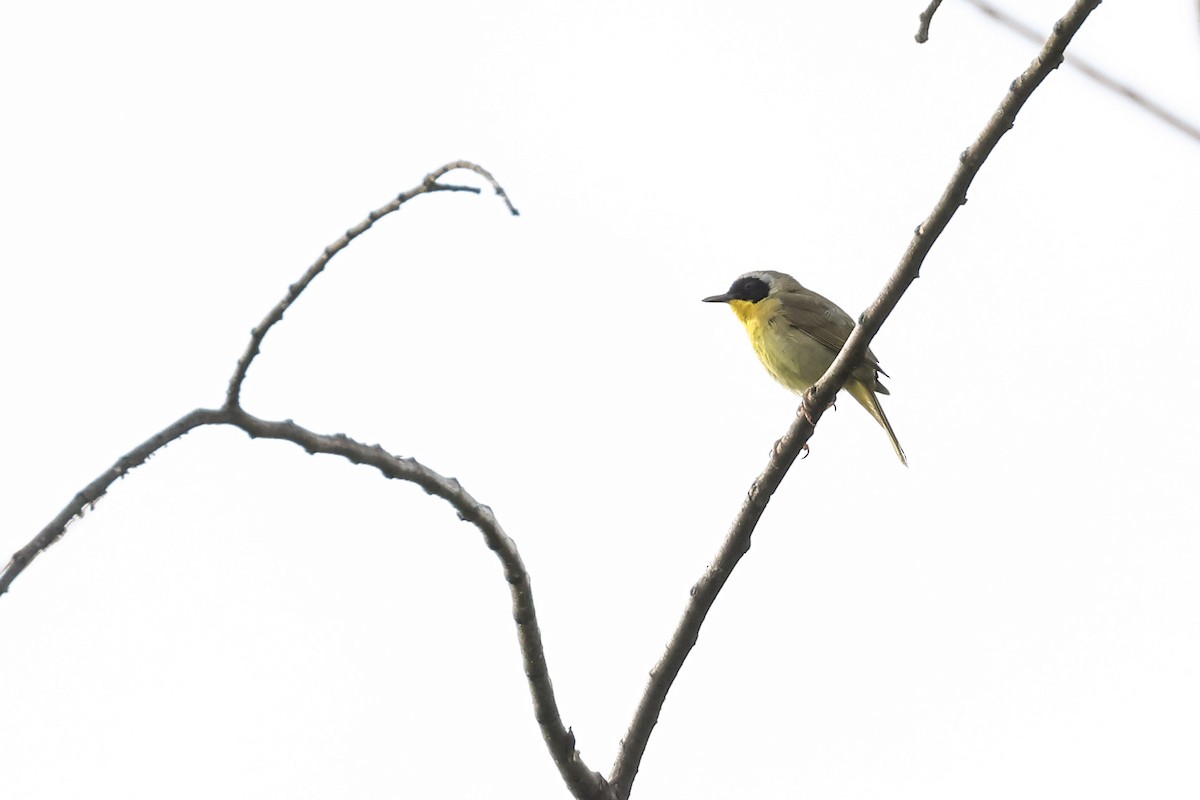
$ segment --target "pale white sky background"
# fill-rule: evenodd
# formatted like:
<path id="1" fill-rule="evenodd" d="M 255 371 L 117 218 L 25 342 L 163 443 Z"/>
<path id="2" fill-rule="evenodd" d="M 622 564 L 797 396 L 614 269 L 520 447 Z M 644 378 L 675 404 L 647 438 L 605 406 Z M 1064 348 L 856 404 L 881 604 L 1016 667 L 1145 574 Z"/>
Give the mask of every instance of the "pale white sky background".
<path id="1" fill-rule="evenodd" d="M 497 513 L 530 567 L 559 706 L 590 766 L 607 773 L 648 672 L 797 400 L 768 379 L 729 310 L 698 302 L 750 268 L 787 270 L 857 315 L 877 293 L 970 142 L 1037 49 L 956 0 L 947 0 L 924 47 L 912 41 L 923 1 L 865 3 L 704 2 L 94 3 L 10 4 L 0 34 L 3 420 L 0 546 L 12 553 L 121 453 L 195 406 L 217 406 L 250 330 L 329 242 L 436 166 L 464 157 L 493 170 L 523 214 L 512 219 L 491 195 L 419 197 L 340 255 L 267 340 L 243 394 L 248 411 L 374 442 L 456 477 Z M 912 463 L 902 469 L 878 426 L 847 398 L 827 417 L 771 505 L 667 701 L 634 790 L 642 798 L 1196 798 L 1200 792 L 1200 492 L 1196 307 L 1200 284 L 1200 146 L 1066 68 L 1034 95 L 873 347 L 892 376 L 885 406 Z M 531 712 L 501 571 L 479 534 L 436 498 L 332 458 L 214 428 L 173 444 L 124 480 L 0 598 L 0 793 L 6 798 L 564 798 Z M 1108 1 L 1094 14 L 1072 48 L 1196 122 L 1200 119 L 1200 28 L 1189 0 Z M 1046 31 L 1069 1 L 1005 0 L 1005 8 Z"/>

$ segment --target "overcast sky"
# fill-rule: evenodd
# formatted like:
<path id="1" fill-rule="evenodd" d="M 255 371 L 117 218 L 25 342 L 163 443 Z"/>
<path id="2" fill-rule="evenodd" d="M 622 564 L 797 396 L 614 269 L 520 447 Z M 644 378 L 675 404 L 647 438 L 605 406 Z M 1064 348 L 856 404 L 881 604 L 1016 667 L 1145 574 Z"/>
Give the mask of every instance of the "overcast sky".
<path id="1" fill-rule="evenodd" d="M 559 706 L 589 766 L 607 774 L 647 676 L 696 582 L 797 404 L 760 366 L 729 309 L 699 302 L 751 268 L 785 270 L 856 315 L 876 296 L 958 161 L 1038 49 L 956 0 L 939 10 L 928 45 L 913 43 L 920 3 L 648 2 L 117 3 L 16 4 L 4 12 L 0 200 L 6 281 L 0 300 L 5 432 L 0 549 L 16 551 L 118 456 L 195 406 L 217 406 L 251 329 L 329 242 L 442 163 L 468 158 L 493 171 L 523 215 L 513 219 L 490 193 L 420 196 L 341 253 L 268 337 L 243 391 L 248 412 L 378 444 L 457 478 L 496 513 L 529 566 Z M 891 376 L 884 405 L 911 464 L 900 467 L 880 427 L 844 396 L 772 502 L 663 709 L 634 790 L 645 798 L 1195 798 L 1200 792 L 1200 485 L 1196 309 L 1200 288 L 1200 146 L 1066 67 L 1035 93 L 872 347 Z M 359 466 L 212 428 L 177 441 L 123 480 L 0 598 L 0 792 L 7 798 L 543 798 L 567 796 L 533 719 L 500 567 L 478 533 L 441 501 Z M 1071 49 L 1200 124 L 1200 29 L 1191 0 L 1103 3 Z M 1004 0 L 1011 13 L 1047 32 L 1069 0 Z"/>

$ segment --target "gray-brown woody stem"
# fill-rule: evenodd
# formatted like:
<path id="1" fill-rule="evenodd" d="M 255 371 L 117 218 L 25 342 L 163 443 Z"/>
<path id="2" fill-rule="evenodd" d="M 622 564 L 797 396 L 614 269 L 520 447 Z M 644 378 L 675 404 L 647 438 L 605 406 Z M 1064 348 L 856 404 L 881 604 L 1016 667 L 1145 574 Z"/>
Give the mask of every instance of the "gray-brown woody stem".
<path id="1" fill-rule="evenodd" d="M 1054 31 L 1028 69 L 1016 79 L 976 141 L 961 155 L 958 167 L 930 216 L 917 227 L 910 245 L 876 301 L 865 312 L 840 353 L 821 380 L 805 394 L 805 403 L 816 421 L 868 349 L 872 339 L 916 276 L 931 247 L 966 198 L 967 190 L 978 171 L 1003 134 L 1013 127 L 1017 113 L 1040 83 L 1061 63 L 1066 46 L 1100 0 L 1078 0 L 1055 26 Z M 621 800 L 628 798 L 644 752 L 668 692 L 697 639 L 701 625 L 727 578 L 750 546 L 752 534 L 770 498 L 812 434 L 815 426 L 800 412 L 776 447 L 767 465 L 753 484 L 716 557 L 692 590 L 692 595 L 663 655 L 650 674 L 648 684 L 619 751 L 609 779 Z"/>

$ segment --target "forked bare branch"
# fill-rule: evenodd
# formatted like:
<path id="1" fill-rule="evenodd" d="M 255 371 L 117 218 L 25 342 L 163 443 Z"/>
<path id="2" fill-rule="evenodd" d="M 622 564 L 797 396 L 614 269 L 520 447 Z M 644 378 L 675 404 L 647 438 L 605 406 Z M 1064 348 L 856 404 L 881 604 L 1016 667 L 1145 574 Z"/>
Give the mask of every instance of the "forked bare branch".
<path id="1" fill-rule="evenodd" d="M 430 173 L 419 186 L 401 194 L 331 244 L 258 325 L 233 374 L 222 409 L 195 409 L 133 449 L 76 495 L 38 535 L 15 554 L 0 574 L 0 595 L 39 554 L 63 536 L 68 525 L 107 492 L 110 486 L 161 448 L 200 426 L 221 424 L 236 427 L 255 437 L 291 441 L 311 454 L 322 453 L 342 457 L 354 463 L 373 466 L 387 477 L 411 482 L 449 503 L 463 520 L 476 526 L 500 561 L 512 599 L 513 616 L 536 719 L 552 757 L 569 789 L 576 797 L 609 798 L 613 795 L 602 775 L 587 768 L 576 750 L 573 732 L 563 724 L 549 676 L 528 574 L 513 540 L 505 534 L 489 507 L 477 501 L 454 478 L 447 478 L 411 458 L 394 457 L 379 446 L 368 446 L 343 435 L 320 435 L 288 421 L 266 421 L 250 415 L 240 406 L 240 392 L 250 365 L 259 352 L 265 335 L 329 262 L 331 258 L 380 219 L 418 195 L 438 191 L 480 191 L 477 187 L 442 184 L 438 180 L 452 169 L 469 169 L 487 180 L 514 216 L 518 213 L 504 191 L 488 171 L 473 163 L 457 160 Z"/>
<path id="2" fill-rule="evenodd" d="M 0 597 L 4 594 L 15 578 L 42 552 L 61 538 L 69 524 L 97 502 L 114 482 L 142 463 L 156 451 L 201 425 L 230 424 L 231 410 L 239 409 L 241 387 L 251 363 L 259 351 L 263 338 L 300 294 L 324 268 L 332 257 L 369 228 L 380 218 L 396 210 L 407 201 L 421 194 L 442 191 L 480 192 L 479 187 L 448 185 L 437 182 L 448 172 L 458 169 L 470 170 L 487 180 L 514 216 L 518 214 L 503 189 L 488 171 L 470 161 L 455 161 L 438 168 L 426 176 L 420 185 L 397 196 L 393 201 L 368 215 L 366 219 L 324 250 L 321 256 L 288 291 L 284 297 L 252 332 L 251 342 L 237 363 L 222 410 L 196 409 L 157 433 L 120 458 L 108 469 L 75 495 L 53 520 L 27 544 L 16 552 L 0 573 Z"/>

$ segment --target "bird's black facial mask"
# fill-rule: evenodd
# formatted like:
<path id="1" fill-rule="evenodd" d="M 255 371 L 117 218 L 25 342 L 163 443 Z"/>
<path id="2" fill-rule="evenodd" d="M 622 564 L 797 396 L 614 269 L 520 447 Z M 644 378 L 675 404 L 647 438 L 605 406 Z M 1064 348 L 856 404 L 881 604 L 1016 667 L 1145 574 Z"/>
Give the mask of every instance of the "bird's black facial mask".
<path id="1" fill-rule="evenodd" d="M 766 298 L 769 293 L 769 285 L 759 277 L 743 277 L 735 281 L 727 292 L 721 295 L 704 298 L 703 302 L 727 302 L 739 300 L 756 303 Z"/>
<path id="2" fill-rule="evenodd" d="M 769 285 L 759 277 L 744 277 L 734 282 L 730 288 L 729 292 L 734 298 L 756 303 L 769 295 Z"/>

